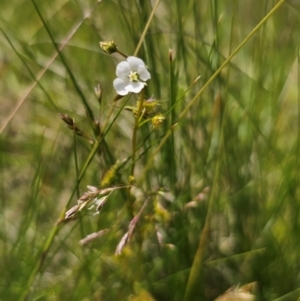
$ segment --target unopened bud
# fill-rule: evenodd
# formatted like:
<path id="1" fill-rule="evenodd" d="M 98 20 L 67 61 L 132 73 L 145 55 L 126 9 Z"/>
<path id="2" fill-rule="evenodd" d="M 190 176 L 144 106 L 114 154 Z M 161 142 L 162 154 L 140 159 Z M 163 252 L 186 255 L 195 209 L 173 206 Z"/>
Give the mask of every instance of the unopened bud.
<path id="1" fill-rule="evenodd" d="M 173 53 L 172 49 L 169 49 L 169 61 L 172 62 L 173 60 Z"/>
<path id="2" fill-rule="evenodd" d="M 100 48 L 102 49 L 104 53 L 108 54 L 112 54 L 116 52 L 117 52 L 117 46 L 113 40 L 109 41 L 105 41 L 98 43 L 100 44 Z"/>
<path id="3" fill-rule="evenodd" d="M 102 91 L 99 83 L 94 89 L 95 95 L 97 96 L 98 100 L 100 100 L 102 96 Z"/>
<path id="4" fill-rule="evenodd" d="M 102 99 L 102 91 L 99 83 L 94 89 L 95 94 L 97 98 L 99 105 L 101 105 Z"/>

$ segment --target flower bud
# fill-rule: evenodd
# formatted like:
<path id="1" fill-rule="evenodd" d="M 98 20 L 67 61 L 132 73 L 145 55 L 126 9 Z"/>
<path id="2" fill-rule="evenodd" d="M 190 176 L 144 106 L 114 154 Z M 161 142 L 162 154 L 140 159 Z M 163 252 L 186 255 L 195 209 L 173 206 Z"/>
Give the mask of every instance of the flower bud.
<path id="1" fill-rule="evenodd" d="M 100 46 L 101 50 L 102 49 L 104 53 L 108 54 L 112 54 L 116 52 L 117 52 L 117 46 L 113 40 L 109 41 L 107 41 L 99 42 Z"/>

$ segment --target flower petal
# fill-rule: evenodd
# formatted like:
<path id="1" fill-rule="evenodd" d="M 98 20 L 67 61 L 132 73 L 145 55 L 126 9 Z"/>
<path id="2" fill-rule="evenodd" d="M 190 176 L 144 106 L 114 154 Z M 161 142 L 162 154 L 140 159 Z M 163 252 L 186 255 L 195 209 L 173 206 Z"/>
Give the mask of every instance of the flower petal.
<path id="1" fill-rule="evenodd" d="M 129 80 L 118 78 L 117 78 L 113 81 L 113 85 L 115 89 L 118 94 L 123 96 L 128 94 L 129 91 L 126 88 L 130 82 L 129 81 Z"/>
<path id="2" fill-rule="evenodd" d="M 117 65 L 116 72 L 117 78 L 114 80 L 113 85 L 116 91 L 120 95 L 127 95 L 129 92 L 138 93 L 143 89 L 146 84 L 145 81 L 150 80 L 151 76 L 146 67 L 144 62 L 139 58 L 131 56 L 126 59 L 128 60 L 122 62 Z"/>
<path id="3" fill-rule="evenodd" d="M 127 61 L 129 64 L 132 71 L 138 72 L 139 65 L 140 66 L 141 66 L 145 67 L 145 63 L 139 58 L 133 56 L 129 56 L 127 59 Z"/>
<path id="4" fill-rule="evenodd" d="M 131 69 L 129 63 L 125 61 L 124 61 L 122 62 L 121 62 L 117 65 L 116 72 L 117 77 L 121 78 L 125 78 L 129 76 Z"/>
<path id="5" fill-rule="evenodd" d="M 138 67 L 138 71 L 137 71 L 139 75 L 139 78 L 144 81 L 146 81 L 150 79 L 151 79 L 151 75 L 150 74 L 146 68 L 145 66 L 141 66 L 141 65 Z"/>
<path id="6" fill-rule="evenodd" d="M 143 89 L 146 84 L 142 82 L 129 82 L 125 88 L 128 92 L 138 93 Z"/>

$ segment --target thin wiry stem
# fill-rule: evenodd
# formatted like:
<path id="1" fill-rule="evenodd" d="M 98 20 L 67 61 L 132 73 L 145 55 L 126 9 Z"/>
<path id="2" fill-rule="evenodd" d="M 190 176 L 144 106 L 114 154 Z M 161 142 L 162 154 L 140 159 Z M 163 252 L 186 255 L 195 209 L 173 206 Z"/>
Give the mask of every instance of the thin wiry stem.
<path id="1" fill-rule="evenodd" d="M 131 176 L 134 177 L 135 163 L 136 152 L 137 138 L 137 132 L 139 127 L 139 123 L 140 117 L 142 113 L 143 104 L 144 100 L 144 89 L 143 89 L 140 95 L 141 95 L 141 99 L 140 100 L 137 114 L 135 119 L 135 123 L 133 131 L 132 140 L 132 163 L 131 172 Z"/>
<path id="2" fill-rule="evenodd" d="M 135 50 L 134 55 L 135 56 L 137 55 L 145 38 L 147 32 L 149 28 L 153 18 L 156 10 L 161 0 L 157 0 L 154 6 L 150 16 L 145 27 L 138 44 Z"/>
<path id="3" fill-rule="evenodd" d="M 174 77 L 173 54 L 171 48 L 169 51 L 169 86 L 170 108 L 174 108 L 171 111 L 171 125 L 174 124 L 176 115 L 175 112 L 175 106 L 176 98 L 175 100 L 176 95 L 175 90 L 176 90 L 174 81 Z M 172 130 L 171 134 L 170 153 L 169 157 L 170 167 L 170 187 L 171 187 L 173 191 L 175 186 L 176 180 L 176 172 L 175 151 L 175 144 L 174 133 Z"/>
<path id="4" fill-rule="evenodd" d="M 144 99 L 144 89 L 143 89 L 140 94 L 141 100 L 140 98 L 137 114 L 135 117 L 135 122 L 133 130 L 132 139 L 132 153 L 131 158 L 132 162 L 130 175 L 131 179 L 134 179 L 134 175 L 136 159 L 137 143 L 137 133 L 139 128 L 139 124 L 140 118 L 142 114 L 142 111 Z M 128 187 L 127 193 L 128 195 L 127 207 L 128 213 L 130 217 L 133 217 L 132 202 L 130 194 L 131 188 L 132 187 Z"/>

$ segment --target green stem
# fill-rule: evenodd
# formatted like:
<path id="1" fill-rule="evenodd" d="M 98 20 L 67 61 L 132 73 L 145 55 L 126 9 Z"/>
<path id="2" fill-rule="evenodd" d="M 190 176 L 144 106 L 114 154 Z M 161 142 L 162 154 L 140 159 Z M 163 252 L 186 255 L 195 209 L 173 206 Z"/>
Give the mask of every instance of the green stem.
<path id="1" fill-rule="evenodd" d="M 171 122 L 170 126 L 175 123 L 175 101 L 176 103 L 175 94 L 174 76 L 173 71 L 173 58 L 172 51 L 170 48 L 169 53 L 169 86 L 170 104 L 170 108 L 174 108 L 171 111 Z M 174 131 L 171 131 L 171 135 L 170 152 L 168 155 L 169 159 L 166 161 L 169 161 L 170 167 L 170 186 L 173 191 L 175 186 L 176 180 L 175 150 Z"/>
<path id="2" fill-rule="evenodd" d="M 132 162 L 130 176 L 133 180 L 134 178 L 135 164 L 136 162 L 135 157 L 136 159 L 137 141 L 137 132 L 139 128 L 139 123 L 142 113 L 144 98 L 144 89 L 143 89 L 140 94 L 140 100 L 138 109 L 137 114 L 135 118 L 135 122 L 133 130 L 132 139 L 132 151 L 131 160 Z M 128 196 L 127 207 L 128 213 L 131 218 L 134 216 L 133 213 L 133 203 L 131 199 L 130 190 L 131 192 L 131 186 L 129 186 L 127 192 Z"/>
<path id="3" fill-rule="evenodd" d="M 142 114 L 143 105 L 144 99 L 144 88 L 141 92 L 141 98 L 139 104 L 137 115 L 135 119 L 135 123 L 133 131 L 132 142 L 132 157 L 131 176 L 134 177 L 135 163 L 136 152 L 137 136 L 137 132 L 139 127 L 139 123 L 140 117 Z"/>
<path id="4" fill-rule="evenodd" d="M 138 44 L 134 53 L 134 57 L 135 56 L 137 55 L 142 44 L 145 38 L 147 32 L 149 28 L 153 18 L 156 10 L 161 0 L 157 0 L 152 10 L 151 15 L 150 15 L 146 25 L 140 39 Z"/>

